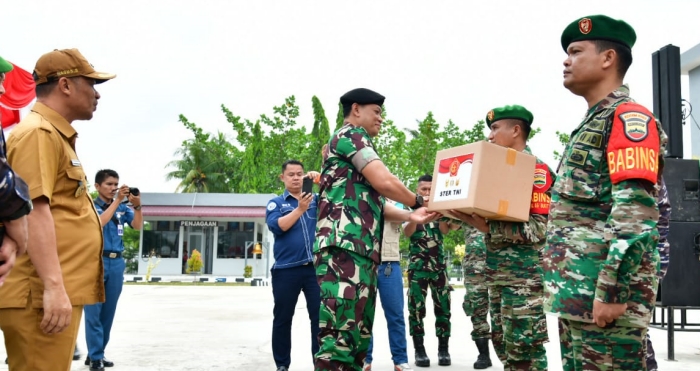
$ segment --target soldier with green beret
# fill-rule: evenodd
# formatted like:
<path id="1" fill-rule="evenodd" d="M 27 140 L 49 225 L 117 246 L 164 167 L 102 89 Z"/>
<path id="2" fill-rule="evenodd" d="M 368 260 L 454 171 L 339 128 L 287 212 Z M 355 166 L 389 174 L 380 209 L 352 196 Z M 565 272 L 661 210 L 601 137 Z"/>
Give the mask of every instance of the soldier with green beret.
<path id="1" fill-rule="evenodd" d="M 548 342 L 547 324 L 543 306 L 543 287 L 541 275 L 541 253 L 545 244 L 550 197 L 554 174 L 547 164 L 537 158 L 533 181 L 533 188 L 529 220 L 525 222 L 508 222 L 485 219 L 475 214 L 469 215 L 453 210 L 449 211 L 483 233 L 486 247 L 486 261 L 484 274 L 489 290 L 491 322 L 491 338 L 496 352 L 506 371 L 545 371 L 548 367 L 544 343 Z M 523 106 L 511 105 L 492 109 L 486 116 L 486 122 L 491 131 L 488 138 L 490 142 L 532 155 L 530 148 L 527 144 L 533 119 L 532 113 Z"/>
<path id="2" fill-rule="evenodd" d="M 587 111 L 583 120 L 571 134 L 557 171 L 557 178 L 553 188 L 546 245 L 543 258 L 543 276 L 545 288 L 545 310 L 558 316 L 563 370 L 646 370 L 643 341 L 645 337 L 656 295 L 659 257 L 656 247 L 658 212 L 655 186 L 659 177 L 667 137 L 650 110 L 632 100 L 628 86 L 623 84 L 623 79 L 632 62 L 632 48 L 636 40 L 635 30 L 626 22 L 603 15 L 595 15 L 576 19 L 565 28 L 561 36 L 561 44 L 568 57 L 564 61 L 564 87 L 587 101 Z"/>

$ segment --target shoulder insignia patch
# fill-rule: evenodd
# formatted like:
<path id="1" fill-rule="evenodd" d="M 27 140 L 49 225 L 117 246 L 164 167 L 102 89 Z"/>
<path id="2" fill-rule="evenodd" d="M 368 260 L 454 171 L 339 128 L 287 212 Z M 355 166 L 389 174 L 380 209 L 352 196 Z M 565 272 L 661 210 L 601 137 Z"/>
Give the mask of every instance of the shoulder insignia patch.
<path id="1" fill-rule="evenodd" d="M 551 201 L 550 195 L 547 193 L 553 184 L 553 180 L 547 165 L 543 163 L 537 163 L 534 174 L 533 190 L 531 202 L 530 214 L 548 215 Z"/>
<path id="2" fill-rule="evenodd" d="M 272 202 L 270 202 L 267 206 L 267 210 L 270 211 L 274 210 L 276 207 L 276 203 Z"/>
<path id="3" fill-rule="evenodd" d="M 626 102 L 618 106 L 613 117 L 613 124 L 607 148 L 607 159 L 610 178 L 614 185 L 625 180 L 638 179 L 644 179 L 656 185 L 658 169 L 660 144 L 660 137 L 653 114 L 644 107 L 634 102 Z"/>
<path id="4" fill-rule="evenodd" d="M 637 142 L 643 141 L 648 135 L 648 128 L 651 117 L 643 112 L 631 111 L 619 113 L 619 120 L 623 123 L 625 135 L 631 140 Z"/>
<path id="5" fill-rule="evenodd" d="M 546 169 L 541 168 L 537 168 L 535 169 L 534 180 L 534 187 L 539 189 L 544 188 L 547 182 L 547 175 L 548 173 Z"/>

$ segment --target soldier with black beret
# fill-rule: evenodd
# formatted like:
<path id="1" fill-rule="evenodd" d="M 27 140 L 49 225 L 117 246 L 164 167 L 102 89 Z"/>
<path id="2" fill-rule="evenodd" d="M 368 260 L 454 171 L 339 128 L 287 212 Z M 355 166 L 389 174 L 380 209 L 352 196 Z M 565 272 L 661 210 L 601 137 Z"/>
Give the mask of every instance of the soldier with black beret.
<path id="1" fill-rule="evenodd" d="M 369 89 L 360 88 L 349 91 L 340 98 L 344 113 L 345 124 L 334 133 L 330 139 L 320 181 L 317 228 L 314 249 L 314 263 L 321 292 L 319 350 L 315 358 L 315 370 L 361 370 L 366 357 L 372 332 L 377 288 L 377 268 L 381 258 L 382 228 L 384 221 L 426 223 L 436 219 L 437 215 L 423 208 L 423 198 L 406 188 L 400 180 L 388 171 L 375 150 L 372 138 L 377 136 L 383 121 L 382 114 L 383 96 Z M 385 203 L 385 197 L 410 206 L 416 211 L 402 210 L 389 203 Z"/>
<path id="2" fill-rule="evenodd" d="M 633 100 L 623 80 L 632 62 L 632 48 L 636 40 L 635 30 L 626 22 L 603 15 L 594 15 L 576 19 L 565 28 L 561 36 L 561 45 L 567 55 L 563 70 L 564 87 L 586 100 L 587 108 L 584 119 L 571 134 L 558 168 L 549 215 L 547 242 L 543 257 L 543 277 L 545 289 L 545 310 L 558 316 L 563 370 L 647 370 L 643 343 L 656 296 L 659 255 L 656 248 L 658 212 L 655 186 L 659 178 L 666 138 L 661 126 L 648 109 Z"/>

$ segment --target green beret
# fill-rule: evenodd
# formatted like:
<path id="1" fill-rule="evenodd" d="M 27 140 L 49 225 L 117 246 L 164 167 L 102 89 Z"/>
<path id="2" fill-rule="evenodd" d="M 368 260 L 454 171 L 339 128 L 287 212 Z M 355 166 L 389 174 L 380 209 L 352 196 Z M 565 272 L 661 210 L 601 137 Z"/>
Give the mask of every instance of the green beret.
<path id="1" fill-rule="evenodd" d="M 562 46 L 565 52 L 569 45 L 573 42 L 585 40 L 604 40 L 616 42 L 626 46 L 631 49 L 636 41 L 636 34 L 633 28 L 627 23 L 621 20 L 617 20 L 604 15 L 594 15 L 581 18 L 569 24 L 562 33 L 561 40 Z"/>
<path id="2" fill-rule="evenodd" d="M 340 101 L 343 107 L 350 106 L 355 103 L 360 104 L 358 105 L 375 104 L 381 106 L 384 104 L 385 97 L 380 94 L 368 89 L 364 88 L 359 88 L 350 91 L 341 96 Z"/>
<path id="3" fill-rule="evenodd" d="M 533 114 L 522 106 L 518 105 L 510 105 L 502 107 L 491 109 L 487 114 L 486 119 L 487 126 L 490 128 L 492 123 L 500 120 L 507 119 L 515 119 L 524 121 L 528 127 L 531 126 L 533 119 Z"/>
<path id="4" fill-rule="evenodd" d="M 5 73 L 10 71 L 13 69 L 13 65 L 12 64 L 8 62 L 0 56 L 0 73 Z"/>

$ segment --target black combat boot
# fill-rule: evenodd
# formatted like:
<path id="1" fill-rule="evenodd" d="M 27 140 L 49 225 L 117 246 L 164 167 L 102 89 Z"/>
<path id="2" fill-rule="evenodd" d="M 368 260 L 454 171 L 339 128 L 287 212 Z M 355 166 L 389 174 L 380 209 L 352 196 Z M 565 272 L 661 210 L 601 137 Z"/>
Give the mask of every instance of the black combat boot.
<path id="1" fill-rule="evenodd" d="M 474 341 L 477 347 L 479 354 L 477 360 L 474 364 L 474 369 L 484 369 L 492 366 L 492 363 L 490 359 L 489 352 L 489 338 L 481 338 Z"/>
<path id="2" fill-rule="evenodd" d="M 418 367 L 430 367 L 430 361 L 426 353 L 423 341 L 423 336 L 413 336 L 413 340 L 415 352 L 415 365 Z"/>
<path id="3" fill-rule="evenodd" d="M 449 337 L 439 337 L 438 358 L 438 364 L 442 366 L 451 365 L 451 358 L 448 349 Z"/>

